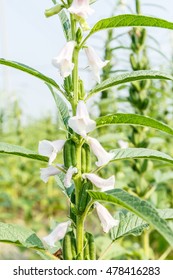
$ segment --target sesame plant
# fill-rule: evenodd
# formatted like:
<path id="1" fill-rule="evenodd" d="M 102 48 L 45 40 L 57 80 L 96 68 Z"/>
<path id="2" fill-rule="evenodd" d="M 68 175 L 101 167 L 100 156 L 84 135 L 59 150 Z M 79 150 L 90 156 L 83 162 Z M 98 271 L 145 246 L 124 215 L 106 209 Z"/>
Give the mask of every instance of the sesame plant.
<path id="1" fill-rule="evenodd" d="M 97 214 L 104 234 L 111 233 L 113 242 L 126 235 L 141 233 L 147 227 L 153 227 L 173 247 L 173 232 L 166 221 L 173 218 L 171 209 L 156 210 L 152 205 L 135 194 L 130 194 L 125 188 L 117 188 L 115 182 L 115 174 L 104 178 L 99 175 L 102 169 L 109 168 L 109 164 L 118 164 L 119 160 L 140 159 L 146 159 L 162 161 L 173 165 L 173 158 L 169 155 L 156 150 L 145 148 L 125 148 L 108 151 L 102 146 L 98 140 L 91 135 L 97 128 L 119 125 L 136 125 L 158 130 L 173 136 L 173 129 L 167 125 L 145 115 L 133 114 L 122 114 L 114 113 L 110 115 L 103 115 L 94 120 L 90 116 L 87 105 L 88 101 L 97 94 L 106 90 L 126 83 L 153 79 L 172 80 L 172 76 L 162 72 L 150 70 L 139 70 L 119 75 L 107 76 L 105 80 L 101 82 L 100 75 L 101 69 L 112 62 L 108 60 L 103 61 L 87 40 L 95 34 L 104 30 L 123 27 L 149 27 L 173 29 L 173 23 L 162 19 L 139 15 L 125 14 L 99 20 L 91 29 L 88 25 L 86 19 L 94 14 L 93 1 L 86 0 L 53 1 L 54 6 L 44 12 L 47 17 L 59 16 L 65 36 L 66 41 L 57 57 L 53 58 L 53 65 L 58 68 L 63 83 L 59 86 L 56 81 L 34 69 L 20 63 L 0 58 L 0 64 L 18 69 L 36 77 L 45 82 L 54 98 L 58 113 L 59 123 L 59 129 L 65 132 L 65 138 L 52 141 L 44 139 L 39 142 L 37 153 L 23 147 L 0 142 L 0 152 L 24 157 L 40 162 L 40 177 L 46 184 L 50 177 L 54 177 L 59 188 L 67 202 L 69 209 L 68 215 L 64 222 L 56 224 L 52 232 L 41 239 L 32 230 L 13 224 L 0 223 L 0 241 L 12 243 L 38 251 L 43 258 L 47 259 L 82 260 L 94 260 L 101 257 L 97 254 L 95 243 L 94 232 L 88 232 L 86 222 L 89 216 Z M 79 57 L 84 51 L 97 85 L 87 91 L 84 81 L 80 78 Z M 104 203 L 109 203 L 115 205 L 116 209 L 126 209 L 126 216 L 122 211 L 117 219 L 108 210 Z M 58 242 L 59 250 L 52 256 L 52 250 Z M 57 156 L 62 150 L 62 159 L 58 164 Z"/>

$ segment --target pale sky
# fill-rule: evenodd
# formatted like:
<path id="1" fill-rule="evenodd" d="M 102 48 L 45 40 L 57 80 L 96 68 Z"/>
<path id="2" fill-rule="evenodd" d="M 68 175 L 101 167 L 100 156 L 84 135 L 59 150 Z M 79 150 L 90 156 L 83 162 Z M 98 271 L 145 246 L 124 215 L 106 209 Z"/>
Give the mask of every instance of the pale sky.
<path id="1" fill-rule="evenodd" d="M 53 6 L 52 1 L 50 0 L 0 0 L 0 57 L 20 62 L 28 65 L 55 79 L 57 82 L 61 82 L 61 79 L 56 68 L 53 67 L 51 63 L 53 57 L 58 55 L 65 42 L 58 16 L 49 18 L 45 18 L 44 14 L 44 10 Z M 35 117 L 44 115 L 48 112 L 55 112 L 55 106 L 52 97 L 43 82 L 14 69 L 0 66 L 0 104 L 5 101 L 5 96 L 8 96 L 8 101 L 15 96 L 19 99 L 24 111 L 25 119 L 31 115 Z M 173 0 L 142 0 L 143 5 L 143 14 L 151 15 L 164 18 L 173 22 Z M 99 0 L 92 6 L 95 10 L 94 16 L 90 16 L 88 21 L 91 27 L 98 19 L 110 16 L 112 9 L 116 1 L 112 0 Z M 162 49 L 167 52 L 168 41 L 170 32 L 155 28 L 154 34 L 162 44 Z M 164 10 L 159 8 L 145 5 L 147 3 L 160 5 L 164 5 Z M 126 1 L 133 7 L 134 0 Z M 90 75 L 87 74 L 85 79 L 90 82 Z M 91 39 L 90 44 L 96 44 Z"/>

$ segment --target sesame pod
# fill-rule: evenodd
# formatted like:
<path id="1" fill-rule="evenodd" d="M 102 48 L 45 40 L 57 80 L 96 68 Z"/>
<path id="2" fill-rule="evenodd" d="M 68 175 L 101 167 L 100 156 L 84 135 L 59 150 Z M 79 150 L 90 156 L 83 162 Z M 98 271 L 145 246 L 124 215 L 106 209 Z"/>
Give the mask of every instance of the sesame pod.
<path id="1" fill-rule="evenodd" d="M 88 193 L 87 194 L 87 190 L 92 190 L 93 188 L 93 186 L 91 182 L 89 181 L 87 181 L 87 182 L 83 184 L 80 194 L 80 199 L 78 208 L 79 212 L 83 213 L 86 207 L 90 200 L 90 197 Z"/>
<path id="2" fill-rule="evenodd" d="M 81 154 L 81 169 L 82 173 L 86 173 L 90 172 L 91 168 L 91 159 L 90 148 L 88 144 L 84 143 L 82 147 Z"/>
<path id="3" fill-rule="evenodd" d="M 75 237 L 73 231 L 71 231 L 67 233 L 66 234 L 63 240 L 63 259 L 66 260 L 72 260 L 76 258 L 77 253 L 76 246 L 76 242 Z"/>
<path id="4" fill-rule="evenodd" d="M 142 29 L 141 34 L 140 40 L 140 44 L 143 46 L 145 43 L 147 34 L 146 29 Z"/>
<path id="5" fill-rule="evenodd" d="M 71 248 L 73 259 L 75 259 L 77 254 L 76 239 L 73 231 L 69 232 L 71 233 Z"/>
<path id="6" fill-rule="evenodd" d="M 138 70 L 138 63 L 137 63 L 135 58 L 133 54 L 131 54 L 130 57 L 130 62 L 133 70 Z"/>
<path id="7" fill-rule="evenodd" d="M 141 5 L 140 0 L 136 0 L 136 13 L 139 14 L 141 13 Z"/>
<path id="8" fill-rule="evenodd" d="M 82 173 L 86 173 L 86 151 L 84 146 L 83 144 L 81 151 L 81 169 Z"/>
<path id="9" fill-rule="evenodd" d="M 71 232 L 70 232 L 66 233 L 66 234 L 63 240 L 63 259 L 66 260 L 72 260 L 73 258 L 73 256 L 71 244 Z"/>
<path id="10" fill-rule="evenodd" d="M 90 260 L 90 256 L 89 245 L 88 240 L 86 236 L 86 235 L 85 233 L 84 244 L 84 260 Z"/>
<path id="11" fill-rule="evenodd" d="M 93 235 L 91 233 L 87 232 L 86 235 L 87 241 L 88 239 L 89 253 L 89 259 L 92 260 L 96 260 L 96 249 Z"/>
<path id="12" fill-rule="evenodd" d="M 67 169 L 71 166 L 75 167 L 76 165 L 76 145 L 73 140 L 69 139 L 70 140 L 67 140 L 64 146 L 63 153 L 64 161 L 64 165 Z"/>

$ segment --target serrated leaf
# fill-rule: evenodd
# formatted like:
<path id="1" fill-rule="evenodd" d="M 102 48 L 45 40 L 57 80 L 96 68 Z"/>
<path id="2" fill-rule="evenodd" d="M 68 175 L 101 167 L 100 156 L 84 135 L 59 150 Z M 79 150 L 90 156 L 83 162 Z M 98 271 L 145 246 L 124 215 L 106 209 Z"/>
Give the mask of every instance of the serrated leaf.
<path id="1" fill-rule="evenodd" d="M 49 84 L 47 84 L 47 85 L 51 92 L 56 104 L 58 110 L 59 126 L 60 128 L 64 128 L 67 127 L 68 120 L 70 116 L 69 115 L 69 110 L 67 105 L 63 99 L 57 94 Z"/>
<path id="2" fill-rule="evenodd" d="M 130 114 L 118 113 L 117 114 L 113 114 L 101 117 L 96 120 L 97 128 L 108 125 L 120 125 L 118 124 L 127 125 L 127 124 L 134 125 L 144 126 L 147 127 L 154 128 L 163 132 L 173 135 L 173 129 L 167 125 L 163 123 L 152 118 L 141 115 L 134 114 Z"/>
<path id="3" fill-rule="evenodd" d="M 23 147 L 11 144 L 0 142 L 0 153 L 3 154 L 10 154 L 24 157 L 28 158 L 45 162 L 48 162 L 48 157 L 43 156 L 36 153 L 28 149 L 24 148 Z"/>
<path id="4" fill-rule="evenodd" d="M 163 19 L 152 17 L 140 15 L 124 14 L 122 15 L 120 15 L 103 19 L 97 22 L 93 27 L 88 35 L 84 40 L 85 41 L 93 34 L 96 32 L 106 29 L 112 28 L 123 27 L 143 26 L 146 27 L 156 27 L 168 29 L 173 29 L 173 23 Z"/>
<path id="5" fill-rule="evenodd" d="M 20 245 L 27 248 L 44 249 L 43 243 L 42 242 L 35 233 L 31 230 L 18 225 L 2 223 L 0 223 L 0 242 L 11 243 L 13 243 L 17 245 Z"/>
<path id="6" fill-rule="evenodd" d="M 159 151 L 154 150 L 150 149 L 142 148 L 129 148 L 125 149 L 115 149 L 110 152 L 114 152 L 115 156 L 114 157 L 111 161 L 123 160 L 130 159 L 143 159 L 143 158 L 147 159 L 151 159 L 164 161 L 173 164 L 173 158 L 170 156 L 166 154 Z"/>
<path id="7" fill-rule="evenodd" d="M 105 80 L 101 83 L 99 84 L 93 89 L 89 92 L 89 94 L 86 99 L 88 99 L 95 94 L 102 91 L 117 85 L 126 83 L 140 80 L 153 79 L 160 79 L 173 80 L 173 77 L 170 75 L 162 72 L 149 70 L 142 70 L 138 71 L 130 72 L 115 76 Z"/>
<path id="8" fill-rule="evenodd" d="M 154 227 L 169 243 L 172 247 L 173 245 L 173 233 L 171 229 L 168 226 L 165 220 L 161 218 L 155 208 L 146 201 L 142 200 L 136 196 L 134 196 L 121 189 L 114 189 L 116 190 L 112 190 L 105 192 L 88 191 L 89 195 L 96 201 L 107 202 L 115 204 L 124 208 L 138 216 Z"/>
<path id="9" fill-rule="evenodd" d="M 38 78 L 51 85 L 59 90 L 60 90 L 60 88 L 58 84 L 51 78 L 46 76 L 40 72 L 35 69 L 28 66 L 24 64 L 18 62 L 6 60 L 2 58 L 0 58 L 0 64 L 14 68 L 27 73 Z"/>
<path id="10" fill-rule="evenodd" d="M 111 236 L 112 240 L 116 240 L 124 236 L 131 235 L 131 234 L 137 236 L 135 235 L 140 235 L 143 231 L 144 229 L 148 228 L 149 224 L 145 221 L 134 214 L 129 212 L 125 213 L 121 211 L 120 213 L 119 211 L 119 220 L 120 222 L 118 227 L 114 227 L 111 231 Z M 157 211 L 160 217 L 165 220 L 173 220 L 173 209 L 157 209 Z"/>

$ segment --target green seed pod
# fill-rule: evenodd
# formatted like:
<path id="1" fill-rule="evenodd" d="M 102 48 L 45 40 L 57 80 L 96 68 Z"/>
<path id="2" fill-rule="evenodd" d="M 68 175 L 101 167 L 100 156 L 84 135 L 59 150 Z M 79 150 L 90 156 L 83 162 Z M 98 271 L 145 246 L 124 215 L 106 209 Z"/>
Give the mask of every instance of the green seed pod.
<path id="1" fill-rule="evenodd" d="M 66 233 L 66 234 L 63 240 L 63 259 L 66 260 L 72 260 L 73 258 L 73 256 L 71 246 L 71 233 L 70 232 Z"/>
<path id="2" fill-rule="evenodd" d="M 138 70 L 138 63 L 137 63 L 134 55 L 132 53 L 130 56 L 130 62 L 133 70 Z"/>
<path id="3" fill-rule="evenodd" d="M 149 101 L 149 99 L 147 98 L 145 98 L 142 103 L 142 108 L 140 109 L 144 110 L 148 107 Z"/>
<path id="4" fill-rule="evenodd" d="M 83 82 L 80 78 L 78 81 L 79 89 L 79 99 L 83 100 L 85 96 L 85 91 Z"/>
<path id="5" fill-rule="evenodd" d="M 136 13 L 139 14 L 141 13 L 141 5 L 140 0 L 136 0 Z"/>
<path id="6" fill-rule="evenodd" d="M 84 143 L 81 150 L 81 169 L 82 173 L 87 173 L 91 171 L 91 155 L 90 148 L 88 144 Z"/>
<path id="7" fill-rule="evenodd" d="M 142 29 L 141 32 L 140 42 L 141 46 L 144 46 L 146 39 L 147 34 L 146 29 Z"/>
<path id="8" fill-rule="evenodd" d="M 88 193 L 87 194 L 87 190 L 92 190 L 93 188 L 93 186 L 91 182 L 89 181 L 87 181 L 87 182 L 83 184 L 80 194 L 80 199 L 78 209 L 80 213 L 83 213 L 84 212 L 86 207 L 90 200 L 91 199 Z"/>
<path id="9" fill-rule="evenodd" d="M 96 260 L 96 248 L 93 235 L 91 233 L 87 232 L 85 235 L 88 242 L 88 244 L 86 246 L 86 260 L 88 257 L 88 251 L 89 249 L 89 259 L 92 260 Z M 88 248 L 87 247 L 88 245 Z M 85 255 L 84 256 L 85 258 Z"/>
<path id="10" fill-rule="evenodd" d="M 70 139 L 68 140 L 67 140 L 64 146 L 63 153 L 64 162 L 64 166 L 68 169 L 71 166 L 75 167 L 76 165 L 76 145 L 74 141 Z"/>
<path id="11" fill-rule="evenodd" d="M 84 259 L 86 260 L 90 260 L 90 257 L 89 244 L 88 240 L 85 233 L 84 242 Z"/>
<path id="12" fill-rule="evenodd" d="M 78 44 L 80 44 L 80 43 L 82 39 L 82 31 L 80 27 L 79 27 L 76 33 L 76 39 Z"/>
<path id="13" fill-rule="evenodd" d="M 63 9 L 63 5 L 58 4 L 53 7 L 49 9 L 45 10 L 45 15 L 46 17 L 50 17 L 57 14 Z"/>

